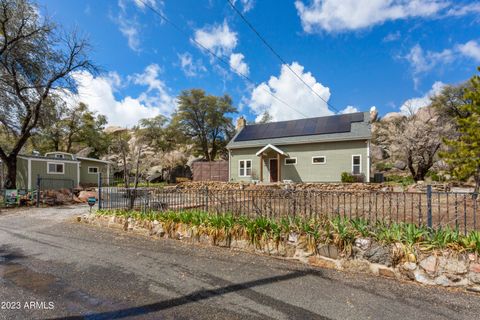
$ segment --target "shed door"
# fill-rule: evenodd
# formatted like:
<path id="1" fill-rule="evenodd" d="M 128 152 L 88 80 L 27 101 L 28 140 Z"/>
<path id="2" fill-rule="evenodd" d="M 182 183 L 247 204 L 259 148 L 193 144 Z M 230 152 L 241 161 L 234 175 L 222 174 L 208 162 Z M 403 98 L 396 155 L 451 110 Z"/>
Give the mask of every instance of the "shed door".
<path id="1" fill-rule="evenodd" d="M 270 164 L 269 168 L 270 174 L 270 182 L 277 182 L 278 180 L 278 163 L 277 159 L 270 159 Z"/>

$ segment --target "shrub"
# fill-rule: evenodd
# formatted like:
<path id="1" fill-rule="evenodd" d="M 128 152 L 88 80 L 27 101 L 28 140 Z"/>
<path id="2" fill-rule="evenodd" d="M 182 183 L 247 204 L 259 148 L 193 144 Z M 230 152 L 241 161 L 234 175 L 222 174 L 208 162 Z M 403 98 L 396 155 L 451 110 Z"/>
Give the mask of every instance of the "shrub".
<path id="1" fill-rule="evenodd" d="M 341 177 L 341 181 L 344 183 L 348 183 L 363 182 L 365 181 L 365 177 L 364 174 L 353 174 L 346 172 L 342 172 Z"/>
<path id="2" fill-rule="evenodd" d="M 381 163 L 376 163 L 375 168 L 379 171 L 388 171 L 392 169 L 393 168 L 393 164 L 389 163 L 383 163 L 379 162 Z"/>
<path id="3" fill-rule="evenodd" d="M 414 184 L 415 181 L 414 181 L 413 177 L 409 176 L 394 175 L 390 175 L 385 177 L 385 181 L 387 182 L 391 182 L 400 184 L 405 186 L 408 185 Z"/>

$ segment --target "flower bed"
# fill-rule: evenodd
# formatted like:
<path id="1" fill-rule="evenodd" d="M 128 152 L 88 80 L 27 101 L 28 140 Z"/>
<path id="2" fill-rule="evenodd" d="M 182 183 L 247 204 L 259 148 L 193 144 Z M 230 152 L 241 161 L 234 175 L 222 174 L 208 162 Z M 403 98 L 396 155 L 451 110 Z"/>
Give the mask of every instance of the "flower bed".
<path id="1" fill-rule="evenodd" d="M 369 224 L 365 219 L 349 219 L 338 217 L 332 219 L 306 220 L 299 218 L 285 218 L 278 220 L 261 217 L 234 216 L 230 214 L 213 215 L 200 211 L 166 212 L 152 212 L 146 213 L 112 210 L 99 212 L 79 218 L 79 220 L 104 226 L 122 228 L 126 231 L 138 232 L 151 236 L 172 238 L 185 241 L 205 243 L 296 259 L 316 266 L 373 273 L 378 275 L 402 279 L 408 279 L 429 285 L 458 286 L 480 291 L 480 233 L 473 231 L 463 236 L 458 230 L 446 229 L 433 230 L 404 223 L 395 223 L 388 225 L 383 223 Z"/>

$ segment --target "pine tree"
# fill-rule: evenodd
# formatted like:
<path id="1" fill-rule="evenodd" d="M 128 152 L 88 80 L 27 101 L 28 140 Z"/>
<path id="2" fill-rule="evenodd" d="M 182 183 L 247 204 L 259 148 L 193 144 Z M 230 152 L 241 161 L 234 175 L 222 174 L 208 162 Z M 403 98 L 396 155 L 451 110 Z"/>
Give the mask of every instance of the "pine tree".
<path id="1" fill-rule="evenodd" d="M 465 90 L 464 98 L 468 102 L 459 108 L 462 113 L 454 117 L 457 126 L 458 136 L 454 139 L 446 139 L 445 142 L 449 150 L 441 154 L 441 155 L 451 167 L 452 174 L 460 179 L 465 179 L 473 176 L 476 184 L 474 191 L 478 193 L 480 185 L 480 76 L 476 75 L 470 79 L 471 86 Z M 462 116 L 461 114 L 466 114 L 469 116 Z M 477 69 L 480 71 L 480 67 Z"/>

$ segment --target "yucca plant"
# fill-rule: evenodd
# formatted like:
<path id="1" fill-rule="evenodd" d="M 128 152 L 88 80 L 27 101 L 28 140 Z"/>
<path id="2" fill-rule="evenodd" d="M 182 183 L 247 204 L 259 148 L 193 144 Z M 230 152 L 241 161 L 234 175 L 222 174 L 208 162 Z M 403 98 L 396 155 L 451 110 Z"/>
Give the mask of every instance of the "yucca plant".
<path id="1" fill-rule="evenodd" d="M 332 232 L 333 230 L 332 237 L 333 243 L 350 256 L 353 244 L 355 238 L 355 234 L 352 229 L 347 220 L 347 219 L 338 216 L 331 219 Z"/>
<path id="2" fill-rule="evenodd" d="M 460 242 L 461 244 L 465 249 L 480 253 L 480 232 L 478 231 L 470 231 L 467 236 L 462 237 Z"/>
<path id="3" fill-rule="evenodd" d="M 359 217 L 360 218 L 355 218 L 350 220 L 350 222 L 353 228 L 357 231 L 359 236 L 364 237 L 369 237 L 371 234 L 370 228 L 368 220 L 364 219 Z"/>

